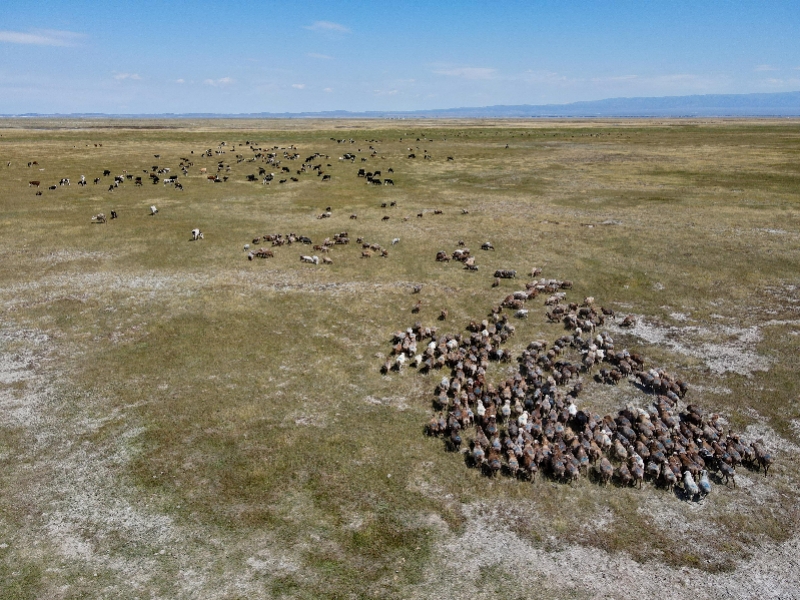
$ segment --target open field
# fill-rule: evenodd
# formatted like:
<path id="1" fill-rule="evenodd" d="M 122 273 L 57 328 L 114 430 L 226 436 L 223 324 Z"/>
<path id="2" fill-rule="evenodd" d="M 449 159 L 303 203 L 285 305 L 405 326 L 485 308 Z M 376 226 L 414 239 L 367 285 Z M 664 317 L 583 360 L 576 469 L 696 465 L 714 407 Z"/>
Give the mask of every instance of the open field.
<path id="1" fill-rule="evenodd" d="M 0 121 L 0 598 L 606 598 L 800 598 L 800 121 L 55 121 Z M 544 477 L 533 482 L 487 477 L 423 432 L 442 371 L 381 373 L 393 333 L 419 322 L 456 333 L 524 284 L 535 265 L 544 277 L 573 280 L 570 302 L 588 297 L 638 321 L 631 330 L 609 324 L 618 348 L 629 348 L 691 384 L 686 400 L 720 415 L 749 442 L 761 437 L 777 457 L 768 477 L 740 466 L 736 488 L 720 484 L 700 503 L 648 483 L 642 489 L 600 486 L 584 477 L 569 486 Z M 265 234 L 296 232 L 317 242 L 346 230 L 354 242 L 333 248 L 331 265 L 301 264 L 299 254 L 320 254 L 301 244 L 277 247 L 274 258 L 248 261 L 242 246 Z M 605 414 L 653 400 L 629 381 L 603 386 L 586 375 L 578 406 Z M 515 357 L 534 339 L 555 340 L 565 328 L 547 321 L 543 298 L 527 302 L 530 312 L 506 346 Z M 278 184 L 280 168 L 235 159 L 255 156 L 250 147 L 296 146 L 300 159 L 282 161 L 300 181 Z M 438 250 L 453 252 L 462 239 L 477 257 L 478 272 L 433 260 Z M 143 171 L 158 165 L 178 174 L 184 190 L 149 182 Z M 128 180 L 112 192 L 102 170 L 144 176 L 141 188 Z M 393 178 L 395 186 L 370 186 L 355 173 L 363 167 Z M 384 247 L 390 256 L 361 259 L 357 236 Z M 331 180 L 294 170 L 313 153 Z M 277 174 L 270 186 L 245 181 L 260 165 Z M 521 276 L 492 289 L 493 272 L 515 268 Z M 517 368 L 515 362 L 490 365 L 490 379 L 505 378 Z M 207 182 L 220 160 L 231 167 L 226 183 Z M 114 209 L 119 219 L 92 224 L 91 216 Z M 179 173 L 180 156 L 194 162 L 186 176 Z M 204 240 L 189 242 L 194 227 L 204 231 Z M 66 176 L 72 185 L 48 190 Z M 477 250 L 491 240 L 495 252 Z M 330 205 L 331 218 L 316 218 Z M 337 160 L 348 151 L 356 162 Z"/>

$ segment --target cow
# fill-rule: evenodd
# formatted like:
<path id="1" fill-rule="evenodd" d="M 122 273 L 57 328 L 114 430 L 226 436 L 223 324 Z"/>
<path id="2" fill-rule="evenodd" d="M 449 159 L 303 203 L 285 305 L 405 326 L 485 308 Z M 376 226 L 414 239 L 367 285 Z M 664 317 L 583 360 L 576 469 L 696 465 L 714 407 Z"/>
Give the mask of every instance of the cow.
<path id="1" fill-rule="evenodd" d="M 107 169 L 106 168 L 103 172 L 103 176 L 109 176 L 111 175 L 111 171 Z"/>
<path id="2" fill-rule="evenodd" d="M 39 188 L 40 184 L 40 181 L 29 181 L 29 187 L 33 186 L 37 188 Z"/>
<path id="3" fill-rule="evenodd" d="M 201 232 L 199 228 L 196 228 L 192 230 L 191 234 L 192 236 L 191 241 L 196 241 L 200 239 L 204 239 L 203 233 Z"/>

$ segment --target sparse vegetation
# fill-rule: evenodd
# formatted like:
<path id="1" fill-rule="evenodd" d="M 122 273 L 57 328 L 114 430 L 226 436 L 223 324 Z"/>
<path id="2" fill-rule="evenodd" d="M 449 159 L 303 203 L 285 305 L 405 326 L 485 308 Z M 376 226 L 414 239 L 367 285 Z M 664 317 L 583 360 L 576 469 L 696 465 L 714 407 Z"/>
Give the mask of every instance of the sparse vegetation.
<path id="1" fill-rule="evenodd" d="M 0 127 L 0 597 L 134 597 L 399 597 L 524 597 L 528 585 L 545 597 L 638 597 L 655 589 L 665 598 L 685 584 L 711 597 L 738 585 L 750 595 L 779 595 L 800 582 L 792 564 L 798 544 L 800 420 L 800 174 L 800 125 L 795 121 L 383 121 L 151 121 L 5 121 Z M 486 478 L 423 433 L 439 373 L 380 373 L 392 334 L 416 321 L 454 333 L 525 283 L 506 279 L 492 289 L 495 269 L 516 269 L 520 277 L 536 265 L 546 277 L 573 280 L 572 299 L 591 295 L 620 314 L 636 314 L 637 327 L 613 333 L 616 341 L 691 383 L 687 400 L 720 414 L 737 430 L 765 440 L 777 457 L 768 477 L 740 468 L 736 490 L 718 484 L 703 503 L 681 502 L 666 490 L 605 488 L 581 479 L 572 485 Z M 236 162 L 235 155 L 254 156 L 249 147 L 291 146 L 303 157 L 318 151 L 329 182 L 310 172 L 284 184 L 245 181 L 260 163 Z M 273 259 L 248 261 L 243 245 L 264 234 L 296 232 L 321 242 L 345 230 L 353 242 L 332 247 L 330 265 L 301 263 L 310 246 L 276 246 Z M 631 383 L 605 386 L 587 379 L 578 403 L 604 415 L 642 397 Z M 531 310 L 507 345 L 514 357 L 533 339 L 559 337 L 564 325 L 546 322 L 543 310 Z M 127 181 L 110 193 L 101 172 L 141 174 L 156 164 L 171 167 L 185 189 Z M 460 239 L 473 250 L 480 270 L 471 273 L 459 261 L 435 262 L 437 251 L 452 252 Z M 363 166 L 393 171 L 394 186 L 367 185 L 356 173 Z M 387 258 L 362 259 L 357 237 L 389 249 Z M 219 159 L 232 166 L 227 183 L 209 183 Z M 619 569 L 630 572 L 642 588 L 620 587 Z M 490 379 L 505 378 L 513 364 L 491 365 Z M 120 216 L 98 226 L 90 217 L 113 210 Z M 184 177 L 177 168 L 182 156 L 195 163 Z M 579 559 L 585 567 L 579 576 L 565 566 Z M 225 140 L 224 154 L 200 157 Z M 193 228 L 203 230 L 203 241 L 189 242 Z M 357 155 L 356 163 L 337 160 L 346 151 Z M 73 185 L 48 189 L 67 176 Z M 41 196 L 27 183 L 41 179 Z M 477 252 L 488 239 L 496 250 Z"/>

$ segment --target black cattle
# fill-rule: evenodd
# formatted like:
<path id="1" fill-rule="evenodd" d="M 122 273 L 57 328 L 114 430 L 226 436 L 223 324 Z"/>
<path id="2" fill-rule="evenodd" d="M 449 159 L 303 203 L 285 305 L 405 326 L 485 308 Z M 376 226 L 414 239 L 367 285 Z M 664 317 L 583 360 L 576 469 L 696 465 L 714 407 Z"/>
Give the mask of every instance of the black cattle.
<path id="1" fill-rule="evenodd" d="M 107 169 L 106 168 L 103 172 L 103 176 L 107 176 L 111 175 L 111 171 Z"/>

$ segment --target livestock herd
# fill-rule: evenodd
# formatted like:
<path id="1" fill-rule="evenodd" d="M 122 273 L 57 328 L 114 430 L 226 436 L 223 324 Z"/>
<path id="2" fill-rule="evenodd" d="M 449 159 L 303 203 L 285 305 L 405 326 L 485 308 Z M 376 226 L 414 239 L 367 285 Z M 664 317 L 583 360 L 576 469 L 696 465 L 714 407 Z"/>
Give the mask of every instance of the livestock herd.
<path id="1" fill-rule="evenodd" d="M 614 311 L 596 305 L 593 297 L 586 297 L 582 303 L 564 303 L 572 282 L 535 278 L 522 289 L 508 296 L 480 322 L 471 321 L 463 334 L 440 334 L 436 327 L 424 327 L 419 323 L 393 335 L 391 355 L 380 369 L 384 374 L 409 366 L 425 373 L 441 369 L 447 373 L 435 388 L 433 403 L 435 413 L 425 428 L 428 435 L 441 437 L 449 451 L 463 452 L 466 463 L 492 477 L 498 474 L 534 481 L 540 472 L 559 482 L 573 482 L 583 475 L 603 485 L 642 486 L 645 481 L 678 492 L 686 499 L 699 499 L 711 492 L 712 480 L 736 487 L 736 468 L 741 465 L 768 473 L 774 458 L 761 439 L 748 444 L 716 414 L 710 414 L 695 404 L 683 404 L 689 385 L 665 371 L 647 367 L 641 355 L 618 348 L 608 331 L 596 331 L 610 320 L 619 326 L 630 326 L 630 316 L 618 323 Z M 502 347 L 516 332 L 504 308 L 516 309 L 515 317 L 528 316 L 523 304 L 544 294 L 547 320 L 562 322 L 568 333 L 552 342 L 533 340 L 517 358 L 518 372 L 496 385 L 486 379 L 490 362 L 511 362 L 511 354 Z M 601 415 L 577 404 L 584 389 L 583 376 L 590 377 L 599 384 L 617 385 L 624 380 L 649 395 L 653 402 L 645 408 L 630 404 L 614 414 Z M 496 271 L 495 277 L 515 278 L 514 270 Z"/>
<path id="2" fill-rule="evenodd" d="M 602 484 L 642 485 L 647 481 L 671 490 L 677 487 L 685 498 L 694 499 L 710 493 L 713 481 L 736 487 L 736 468 L 742 465 L 768 472 L 774 458 L 761 439 L 748 444 L 716 414 L 709 414 L 697 405 L 683 403 L 689 386 L 665 371 L 646 367 L 643 357 L 626 349 L 618 350 L 609 332 L 601 329 L 609 322 L 622 329 L 636 325 L 631 315 L 618 319 L 613 310 L 598 306 L 590 296 L 579 303 L 566 301 L 573 282 L 542 278 L 540 269 L 533 269 L 530 283 L 505 297 L 484 320 L 469 323 L 466 334 L 440 334 L 436 328 L 416 325 L 394 335 L 392 353 L 381 369 L 385 374 L 408 366 L 423 372 L 446 371 L 435 390 L 434 413 L 426 428 L 429 435 L 443 438 L 448 450 L 463 452 L 466 463 L 492 477 L 498 474 L 534 481 L 540 472 L 557 481 L 572 482 L 584 475 Z M 250 148 L 252 157 L 236 154 L 236 163 L 261 162 L 256 172 L 245 176 L 245 181 L 270 185 L 277 172 L 286 176 L 277 183 L 297 182 L 307 172 L 325 181 L 331 180 L 329 156 L 318 151 L 302 159 L 295 146 L 263 148 L 247 142 L 239 145 Z M 517 358 L 516 374 L 495 385 L 486 379 L 490 362 L 511 362 L 511 354 L 502 347 L 517 332 L 505 310 L 520 319 L 529 318 L 528 302 L 544 295 L 545 317 L 550 323 L 562 323 L 567 333 L 550 343 L 545 340 L 532 341 Z M 308 235 L 274 233 L 255 237 L 243 247 L 248 260 L 274 258 L 274 248 L 295 243 L 311 246 L 312 252 L 299 254 L 302 262 L 316 265 L 334 263 L 329 254 L 336 245 L 348 245 L 352 237 L 344 230 L 315 245 Z M 648 407 L 629 405 L 615 413 L 602 416 L 578 405 L 586 377 L 599 384 L 617 385 L 625 381 L 651 396 L 652 402 Z M 461 262 L 467 271 L 478 271 L 477 258 L 461 240 L 453 252 L 437 251 L 436 262 Z M 176 190 L 184 189 L 169 167 L 154 165 L 144 172 L 153 184 L 173 185 Z M 355 176 L 366 180 L 367 185 L 394 185 L 394 179 L 384 177 L 380 169 L 359 168 Z M 214 183 L 228 183 L 232 166 L 218 159 L 215 175 L 200 167 L 199 174 Z M 357 237 L 363 259 L 390 256 L 387 248 Z M 112 193 L 128 180 L 141 187 L 143 178 L 123 171 L 107 189 Z M 517 280 L 516 269 L 496 269 L 492 287 L 499 287 L 502 280 Z M 198 155 L 204 159 L 226 154 L 227 142 L 221 142 L 215 151 L 207 148 Z M 186 178 L 195 161 L 182 156 L 178 168 Z M 338 161 L 354 163 L 359 156 L 347 151 Z M 105 224 L 108 220 L 102 211 L 91 218 L 92 223 Z M 192 242 L 205 238 L 197 227 L 190 232 Z M 50 190 L 70 185 L 70 178 L 62 178 Z M 332 217 L 329 206 L 316 217 L 320 220 Z M 487 240 L 480 248 L 491 253 L 495 246 Z M 296 160 L 301 166 L 290 169 L 285 163 Z M 384 202 L 380 208 L 395 208 L 396 202 Z M 438 320 L 447 321 L 448 311 L 442 310 Z M 28 186 L 39 188 L 41 181 L 31 180 Z M 419 313 L 421 302 L 415 303 L 411 313 Z M 370 144 L 370 159 L 379 152 Z M 112 177 L 111 170 L 105 168 L 102 177 Z M 110 210 L 110 219 L 117 219 L 117 210 Z M 431 209 L 434 215 L 445 214 L 442 209 Z M 155 216 L 159 209 L 151 205 L 150 215 Z M 87 185 L 82 174 L 78 185 Z M 335 142 L 354 144 L 353 139 Z"/>

